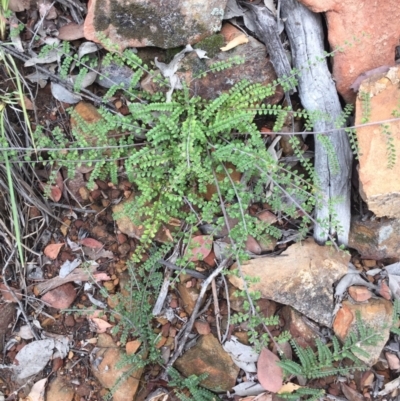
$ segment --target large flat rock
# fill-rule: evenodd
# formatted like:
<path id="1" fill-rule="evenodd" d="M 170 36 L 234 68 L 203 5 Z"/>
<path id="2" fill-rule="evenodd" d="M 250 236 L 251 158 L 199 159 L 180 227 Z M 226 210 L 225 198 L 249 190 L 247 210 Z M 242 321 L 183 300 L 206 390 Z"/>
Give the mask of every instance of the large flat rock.
<path id="1" fill-rule="evenodd" d="M 347 273 L 350 256 L 342 251 L 336 251 L 333 247 L 321 246 L 315 243 L 313 239 L 308 240 L 294 244 L 279 256 L 274 258 L 269 257 L 253 259 L 242 265 L 243 275 L 252 278 L 259 278 L 259 282 L 249 285 L 250 291 L 260 291 L 263 297 L 283 304 L 291 306 L 311 319 L 326 326 L 330 327 L 332 323 L 333 301 L 333 284 Z M 243 281 L 238 277 L 230 275 L 229 279 L 232 284 L 243 290 Z M 236 263 L 231 269 L 237 268 Z"/>
<path id="2" fill-rule="evenodd" d="M 208 373 L 208 375 L 201 384 L 203 386 L 213 391 L 220 392 L 230 391 L 235 384 L 239 370 L 228 353 L 223 348 L 217 339 L 211 333 L 200 337 L 196 345 L 191 348 L 187 351 L 176 361 L 175 366 L 181 373 L 187 377 L 191 375 L 200 375 L 204 373 Z"/>
<path id="3" fill-rule="evenodd" d="M 351 228 L 349 238 L 349 247 L 357 250 L 363 259 L 369 259 L 378 260 L 390 258 L 398 258 L 400 253 L 400 219 L 389 219 L 385 218 L 363 221 L 358 218 L 354 218 L 351 223 Z"/>
<path id="4" fill-rule="evenodd" d="M 88 13 L 84 25 L 85 38 L 92 41 L 97 42 L 109 47 L 100 36 L 104 36 L 111 40 L 112 45 L 116 46 L 121 50 L 127 47 L 135 47 L 154 46 L 166 49 L 196 43 L 202 39 L 220 30 L 227 0 L 136 0 L 93 0 L 89 1 Z"/>
<path id="5" fill-rule="evenodd" d="M 394 65 L 395 59 L 395 47 L 399 45 L 400 29 L 400 2 L 396 0 L 377 1 L 373 0 L 298 0 L 315 12 L 325 12 L 328 28 L 328 39 L 332 49 L 344 46 L 344 51 L 335 52 L 333 60 L 333 73 L 338 90 L 347 102 L 354 102 L 355 94 L 350 87 L 359 75 L 365 72 L 384 65 Z M 347 47 L 345 43 L 351 43 Z"/>
<path id="6" fill-rule="evenodd" d="M 357 128 L 357 135 L 360 151 L 359 165 L 360 193 L 370 210 L 380 217 L 400 218 L 400 120 L 385 123 L 365 126 Z M 366 120 L 370 123 L 383 121 L 392 119 L 399 114 L 400 94 L 400 67 L 393 67 L 386 73 L 373 76 L 363 81 L 360 87 L 356 103 L 356 126 Z M 390 145 L 393 150 L 388 150 Z"/>

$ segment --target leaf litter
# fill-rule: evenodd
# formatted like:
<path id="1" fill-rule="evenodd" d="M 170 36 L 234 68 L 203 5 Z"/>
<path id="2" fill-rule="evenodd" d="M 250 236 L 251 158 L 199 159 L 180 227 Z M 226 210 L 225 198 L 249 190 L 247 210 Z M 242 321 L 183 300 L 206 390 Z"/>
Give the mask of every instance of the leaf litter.
<path id="1" fill-rule="evenodd" d="M 101 259 L 100 265 L 114 262 L 120 255 L 117 247 L 109 248 L 108 243 L 91 238 L 66 237 L 66 242 L 47 245 L 42 252 L 52 261 L 47 267 L 53 276 L 49 275 L 45 266 L 37 266 L 40 274 L 28 277 L 42 281 L 35 285 L 35 295 L 42 295 L 65 284 L 74 282 L 75 288 L 81 288 L 81 281 L 112 281 L 117 283 L 120 278 L 116 278 L 115 270 L 111 269 L 112 273 L 96 271 L 98 265 L 83 269 L 78 267 L 83 263 Z M 276 361 L 279 357 L 264 348 L 259 356 L 250 346 L 240 343 L 235 336 L 231 336 L 223 345 L 224 350 L 230 354 L 235 364 L 241 368 L 249 377 L 257 372 L 258 379 L 265 387 L 256 381 L 242 382 L 232 388 L 236 396 L 246 397 L 245 401 L 270 401 L 273 397 L 265 392 L 266 387 L 275 392 L 282 380 L 279 372 L 273 370 L 274 364 L 270 361 Z M 37 341 L 33 341 L 22 348 L 16 355 L 19 365 L 31 363 L 36 370 L 42 366 L 34 375 L 44 368 L 48 362 L 58 354 L 61 358 L 65 358 L 68 352 L 68 339 L 47 338 Z M 191 251 L 190 261 L 196 263 L 204 261 L 212 250 L 217 260 L 222 261 L 228 253 L 230 245 L 220 240 L 215 241 L 209 236 L 199 235 L 193 237 L 194 243 L 190 244 Z M 185 55 L 194 50 L 199 58 L 207 57 L 204 51 L 187 46 L 182 52 L 178 53 L 169 64 L 159 62 L 156 58 L 155 63 L 163 75 L 170 80 L 172 90 L 180 88 L 181 84 L 176 74 Z M 368 282 L 360 272 L 349 272 L 336 286 L 335 296 L 339 302 L 346 296 L 347 289 L 353 285 L 362 285 L 376 291 L 377 286 Z M 379 269 L 374 273 L 387 277 L 390 289 L 396 298 L 400 298 L 400 273 L 396 267 L 387 266 L 383 269 Z M 59 84 L 51 82 L 51 95 L 60 102 L 74 104 L 81 100 L 81 96 L 74 93 Z M 231 18 L 243 18 L 245 25 L 250 31 L 254 31 L 251 14 L 242 9 L 235 1 L 229 0 L 225 16 Z M 58 65 L 60 50 L 55 49 L 42 57 L 31 51 L 25 66 L 30 67 L 39 64 Z M 71 22 L 58 29 L 59 39 L 74 40 L 78 39 L 82 36 L 81 24 Z M 40 15 L 45 19 L 52 20 L 58 17 L 59 7 L 55 8 L 51 2 L 41 2 L 39 6 Z M 84 41 L 78 48 L 78 59 L 102 50 L 101 46 L 91 42 Z M 90 317 L 95 332 L 99 334 L 107 333 L 112 325 L 102 318 Z M 35 383 L 29 396 L 33 401 L 43 398 L 46 378 Z M 49 75 L 37 71 L 25 77 L 32 82 L 37 82 L 42 88 L 47 85 Z M 23 325 L 14 333 L 26 340 L 32 340 L 34 336 L 29 325 Z M 90 293 L 85 293 L 86 301 L 106 310 L 108 305 Z M 63 192 L 60 186 L 52 186 L 50 191 L 53 202 L 62 201 Z M 225 51 L 247 42 L 246 35 L 242 35 L 224 48 Z M 90 71 L 86 81 L 81 84 L 83 88 L 90 86 L 98 76 L 97 71 Z M 47 37 L 43 28 L 38 29 L 44 43 L 58 45 L 58 39 Z M 188 316 L 185 311 L 179 315 L 169 307 L 170 324 L 178 317 L 184 321 Z M 264 0 L 264 4 L 277 16 L 280 24 L 279 11 L 272 0 Z M 284 391 L 290 392 L 300 387 L 293 383 L 288 383 L 280 387 L 279 393 Z M 30 375 L 30 371 L 24 371 L 23 367 L 15 367 L 15 373 L 20 377 Z M 179 304 L 177 310 L 184 310 L 175 297 L 171 299 L 168 293 L 168 302 Z M 251 245 L 255 255 L 259 253 L 255 239 Z M 200 283 L 194 279 L 187 288 L 194 288 Z M 77 80 L 77 75 L 69 75 L 70 84 Z M 281 155 L 272 148 L 271 152 L 278 160 Z M 80 220 L 84 214 L 79 213 L 71 220 Z M 14 42 L 17 49 L 21 49 L 21 42 Z M 36 362 L 34 355 L 42 353 Z M 390 381 L 381 392 L 389 388 Z M 52 242 L 61 240 L 54 236 Z M 160 394 L 160 399 L 164 399 L 166 394 Z M 170 328 L 164 330 L 169 336 Z M 23 11 L 24 7 L 20 5 L 19 12 Z M 85 182 L 83 176 L 79 185 Z M 89 344 L 87 338 L 82 344 Z"/>

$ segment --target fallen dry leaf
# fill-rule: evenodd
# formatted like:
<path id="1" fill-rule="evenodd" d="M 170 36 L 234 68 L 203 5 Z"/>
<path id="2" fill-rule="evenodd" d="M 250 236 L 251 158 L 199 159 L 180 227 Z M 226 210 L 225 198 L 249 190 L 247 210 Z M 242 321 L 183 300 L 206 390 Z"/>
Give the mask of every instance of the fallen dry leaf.
<path id="1" fill-rule="evenodd" d="M 84 37 L 83 26 L 83 24 L 79 24 L 72 22 L 70 23 L 65 25 L 60 28 L 59 31 L 58 39 L 63 40 L 70 41 L 79 39 Z"/>
<path id="2" fill-rule="evenodd" d="M 14 372 L 20 380 L 25 379 L 38 373 L 43 370 L 43 369 L 51 358 L 52 357 L 55 344 L 53 339 L 46 339 L 32 342 L 24 346 L 18 353 L 15 358 L 15 363 L 13 367 Z"/>
<path id="3" fill-rule="evenodd" d="M 265 389 L 274 393 L 278 392 L 282 388 L 283 382 L 283 372 L 281 367 L 276 363 L 280 361 L 278 357 L 269 350 L 267 348 L 263 348 L 260 354 L 257 364 L 257 372 L 258 378 L 260 383 Z"/>
<path id="4" fill-rule="evenodd" d="M 61 278 L 65 278 L 67 276 L 81 264 L 82 262 L 80 258 L 77 258 L 71 262 L 70 260 L 66 260 L 62 265 L 60 268 L 59 275 Z"/>
<path id="5" fill-rule="evenodd" d="M 248 236 L 245 245 L 246 250 L 252 253 L 257 255 L 261 254 L 262 251 L 260 246 L 256 239 L 253 237 L 249 235 Z"/>
<path id="6" fill-rule="evenodd" d="M 232 40 L 228 42 L 226 46 L 220 48 L 220 50 L 225 52 L 226 51 L 230 50 L 242 44 L 248 43 L 249 41 L 248 37 L 244 34 L 238 36 Z"/>
<path id="7" fill-rule="evenodd" d="M 24 96 L 23 99 L 24 107 L 28 110 L 34 110 L 34 107 L 32 102 L 28 97 Z M 19 101 L 18 102 L 22 107 L 21 103 L 23 102 Z"/>
<path id="8" fill-rule="evenodd" d="M 61 198 L 62 196 L 62 192 L 60 188 L 56 185 L 51 185 L 50 190 L 50 196 L 54 202 L 58 202 Z"/>
<path id="9" fill-rule="evenodd" d="M 83 247 L 83 251 L 85 255 L 88 259 L 94 260 L 94 261 L 101 258 L 108 258 L 112 259 L 114 256 L 112 252 L 104 249 L 96 250 L 92 248 L 84 246 Z"/>
<path id="10" fill-rule="evenodd" d="M 92 318 L 89 318 L 90 321 L 93 325 L 94 331 L 99 334 L 104 333 L 105 333 L 108 328 L 112 327 L 112 325 L 104 320 L 100 318 L 90 317 Z"/>
<path id="11" fill-rule="evenodd" d="M 92 238 L 85 238 L 79 241 L 83 245 L 93 249 L 100 249 L 104 247 L 104 244 Z"/>
<path id="12" fill-rule="evenodd" d="M 51 259 L 56 259 L 62 247 L 63 245 L 64 247 L 64 243 L 59 243 L 61 244 L 51 244 L 46 246 L 44 250 L 44 254 Z"/>
<path id="13" fill-rule="evenodd" d="M 63 278 L 58 276 L 38 284 L 34 288 L 34 292 L 36 296 L 42 295 L 47 292 L 64 284 L 74 281 L 86 281 L 94 279 L 96 281 L 107 281 L 112 279 L 104 272 L 96 272 L 97 266 L 92 266 L 88 269 L 77 268 L 73 271 L 67 276 Z"/>
<path id="14" fill-rule="evenodd" d="M 364 401 L 364 398 L 362 394 L 348 386 L 344 383 L 341 383 L 341 389 L 343 393 L 348 401 Z"/>
<path id="15" fill-rule="evenodd" d="M 296 384 L 290 382 L 285 384 L 284 384 L 278 392 L 278 394 L 287 393 L 291 393 L 302 387 Z"/>
<path id="16" fill-rule="evenodd" d="M 257 371 L 256 363 L 259 357 L 258 353 L 251 347 L 242 343 L 238 341 L 237 337 L 231 335 L 231 339 L 225 342 L 223 345 L 224 350 L 229 353 L 233 361 L 237 366 L 243 370 L 248 373 L 253 373 Z"/>
<path id="17" fill-rule="evenodd" d="M 246 381 L 248 382 L 244 382 L 240 383 L 231 389 L 235 392 L 235 396 L 241 396 L 245 397 L 252 396 L 257 396 L 263 393 L 265 393 L 265 389 L 260 385 L 262 384 L 255 383 L 251 381 Z"/>
<path id="18" fill-rule="evenodd" d="M 45 387 L 47 382 L 47 378 L 43 378 L 45 379 L 40 380 L 33 385 L 29 394 L 26 400 L 27 401 L 44 401 L 45 389 Z"/>
<path id="19" fill-rule="evenodd" d="M 136 352 L 139 348 L 142 343 L 142 342 L 138 340 L 134 340 L 126 343 L 126 353 L 129 355 L 135 354 Z"/>

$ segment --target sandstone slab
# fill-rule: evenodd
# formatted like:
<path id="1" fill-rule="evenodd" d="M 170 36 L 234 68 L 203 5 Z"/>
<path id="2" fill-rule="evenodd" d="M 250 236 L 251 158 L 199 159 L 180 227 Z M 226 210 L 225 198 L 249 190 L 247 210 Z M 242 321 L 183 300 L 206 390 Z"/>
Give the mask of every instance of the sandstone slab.
<path id="1" fill-rule="evenodd" d="M 333 60 L 333 74 L 336 81 L 338 91 L 347 102 L 355 102 L 355 93 L 349 88 L 360 74 L 383 65 L 394 66 L 395 58 L 395 47 L 399 44 L 400 28 L 398 21 L 400 17 L 400 3 L 396 0 L 388 0 L 380 3 L 374 0 L 299 0 L 314 12 L 325 12 L 328 28 L 328 39 L 332 49 L 345 46 L 344 51 L 335 53 Z M 350 42 L 350 47 L 345 45 Z"/>
<path id="2" fill-rule="evenodd" d="M 260 291 L 262 297 L 291 306 L 311 319 L 326 326 L 331 326 L 332 322 L 333 302 L 333 283 L 347 273 L 350 256 L 341 251 L 336 251 L 333 247 L 320 246 L 311 239 L 297 243 L 291 246 L 277 258 L 260 258 L 254 259 L 242 265 L 243 275 L 252 278 L 259 278 L 258 282 L 249 285 L 250 291 Z M 243 281 L 238 277 L 230 275 L 229 280 L 236 287 L 243 289 Z M 236 263 L 231 269 L 236 269 Z"/>
<path id="3" fill-rule="evenodd" d="M 389 219 L 385 218 L 365 221 L 356 218 L 351 221 L 351 227 L 349 239 L 349 247 L 357 250 L 363 258 L 379 260 L 389 258 L 398 258 L 400 250 L 400 219 Z"/>
<path id="4" fill-rule="evenodd" d="M 75 392 L 72 384 L 67 380 L 61 376 L 57 376 L 49 385 L 46 392 L 46 401 L 72 401 L 74 398 Z"/>
<path id="5" fill-rule="evenodd" d="M 400 218 L 400 121 L 393 121 L 382 124 L 371 125 L 357 128 L 357 135 L 360 151 L 359 165 L 360 194 L 367 203 L 369 209 L 379 217 L 389 217 Z M 373 76 L 365 80 L 361 83 L 356 103 L 356 125 L 360 124 L 367 120 L 367 122 L 377 122 L 392 119 L 400 114 L 399 108 L 400 102 L 400 67 L 393 67 L 387 73 Z M 393 150 L 388 150 L 390 145 Z"/>
<path id="6" fill-rule="evenodd" d="M 382 339 L 375 345 L 360 345 L 361 348 L 368 352 L 369 356 L 367 357 L 357 354 L 357 357 L 370 366 L 374 365 L 378 360 L 382 350 L 389 338 L 392 320 L 393 306 L 391 302 L 384 299 L 371 299 L 366 303 L 352 303 L 349 301 L 344 301 L 341 308 L 336 315 L 333 327 L 335 334 L 341 341 L 345 341 L 349 333 L 356 330 L 357 324 L 356 316 L 359 312 L 362 322 L 369 328 L 373 329 L 374 333 L 379 333 Z"/>
<path id="7" fill-rule="evenodd" d="M 239 369 L 233 362 L 230 356 L 223 348 L 219 342 L 212 334 L 201 336 L 197 344 L 186 352 L 176 361 L 175 366 L 181 373 L 187 377 L 193 374 L 200 375 L 204 373 L 208 373 L 207 378 L 200 384 L 212 391 L 219 392 L 231 391 L 235 384 Z"/>
<path id="8" fill-rule="evenodd" d="M 92 371 L 94 375 L 105 388 L 112 389 L 119 383 L 113 396 L 113 401 L 133 401 L 139 386 L 143 368 L 137 369 L 129 376 L 126 379 L 119 381 L 124 374 L 133 367 L 129 365 L 125 365 L 121 368 L 116 367 L 121 363 L 121 361 L 124 355 L 123 351 L 114 344 L 112 337 L 106 334 L 100 334 L 98 341 L 98 348 L 94 349 L 95 354 L 92 365 Z"/>
<path id="9" fill-rule="evenodd" d="M 107 38 L 122 51 L 127 47 L 136 47 L 153 46 L 166 49 L 196 43 L 202 39 L 220 30 L 227 0 L 170 0 L 166 2 L 159 0 L 91 0 L 89 3 L 88 12 L 84 25 L 84 31 L 86 39 L 107 45 L 102 36 Z"/>

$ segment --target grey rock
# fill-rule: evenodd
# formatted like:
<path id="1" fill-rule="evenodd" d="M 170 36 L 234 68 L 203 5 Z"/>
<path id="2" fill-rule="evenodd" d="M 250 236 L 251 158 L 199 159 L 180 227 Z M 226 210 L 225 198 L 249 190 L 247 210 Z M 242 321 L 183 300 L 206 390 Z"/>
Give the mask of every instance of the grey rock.
<path id="1" fill-rule="evenodd" d="M 220 30 L 227 0 L 170 0 L 166 2 L 159 0 L 93 0 L 90 5 L 84 25 L 84 32 L 86 39 L 102 44 L 107 48 L 114 46 L 121 50 L 127 47 L 135 47 L 154 46 L 166 49 L 196 43 L 202 39 Z M 110 38 L 110 42 L 105 41 L 101 36 Z"/>

